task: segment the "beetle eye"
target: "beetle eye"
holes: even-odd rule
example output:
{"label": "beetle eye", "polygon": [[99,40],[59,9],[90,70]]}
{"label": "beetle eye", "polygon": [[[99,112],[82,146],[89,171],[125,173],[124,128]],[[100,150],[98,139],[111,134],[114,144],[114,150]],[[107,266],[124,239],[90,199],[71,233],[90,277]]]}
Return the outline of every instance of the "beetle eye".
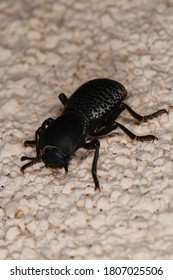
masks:
{"label": "beetle eye", "polygon": [[47,148],[46,146],[43,152],[42,159],[46,166],[47,167],[55,170],[63,168],[67,169],[68,164],[68,160],[66,156],[64,154],[59,148],[55,147],[48,146]]}

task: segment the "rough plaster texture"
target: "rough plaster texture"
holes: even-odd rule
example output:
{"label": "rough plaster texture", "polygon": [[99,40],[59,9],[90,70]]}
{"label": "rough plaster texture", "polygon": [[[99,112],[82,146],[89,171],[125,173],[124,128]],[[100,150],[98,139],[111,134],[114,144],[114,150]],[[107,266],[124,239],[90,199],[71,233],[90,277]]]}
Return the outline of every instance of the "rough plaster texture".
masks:
{"label": "rough plaster texture", "polygon": [[[121,0],[93,0],[89,1],[43,0],[5,0],[0,3],[0,148],[0,259],[158,259],[173,259],[173,106],[173,1]],[[24,175],[20,174],[21,155],[35,156],[35,149],[25,147],[21,144],[27,139],[33,139],[35,131],[47,117],[56,117],[63,109],[58,97],[59,92],[65,92],[69,97],[79,85],[87,80],[100,77],[112,78],[123,83],[129,93],[126,103],[143,115],[165,108],[169,111],[169,115],[164,115],[139,125],[125,111],[117,120],[137,134],[155,134],[159,140],[153,143],[132,141],[120,130],[101,140],[100,156],[98,164],[98,175],[101,186],[101,193],[95,192],[90,171],[93,155],[93,151],[78,150],[69,167],[69,173],[65,177],[63,169],[54,174],[40,163],[28,169]]]}

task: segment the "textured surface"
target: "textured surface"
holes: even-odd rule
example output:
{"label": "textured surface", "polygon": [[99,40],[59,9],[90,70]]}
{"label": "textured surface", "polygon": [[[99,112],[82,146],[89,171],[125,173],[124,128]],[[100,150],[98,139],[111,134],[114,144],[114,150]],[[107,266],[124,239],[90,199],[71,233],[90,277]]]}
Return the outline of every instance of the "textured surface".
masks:
{"label": "textured surface", "polygon": [[[98,0],[84,1],[49,0],[21,1],[6,0],[0,2],[0,102],[1,106],[0,115],[0,191],[0,259],[68,259],[72,258],[85,259],[149,259],[173,259],[173,98],[173,69],[172,65],[173,51],[173,5],[172,1],[162,1],[132,0],[102,1]],[[25,149],[22,145],[24,140],[33,138],[35,131],[45,118],[57,116],[63,109],[58,97],[59,92],[65,92],[68,96],[85,81],[101,77],[112,78],[122,83],[129,93],[126,103],[141,114],[148,114],[162,108],[168,109],[170,115],[164,115],[139,125],[125,111],[117,120],[137,134],[155,134],[159,140],[151,143],[132,142],[119,130],[106,138],[101,139],[100,157],[98,164],[98,175],[101,186],[101,193],[95,192],[90,172],[93,155],[93,151],[78,150],[69,167],[69,174],[65,176],[63,170],[53,173],[39,164],[30,168],[23,176],[20,172],[22,155],[35,156],[35,151],[31,148]]]}

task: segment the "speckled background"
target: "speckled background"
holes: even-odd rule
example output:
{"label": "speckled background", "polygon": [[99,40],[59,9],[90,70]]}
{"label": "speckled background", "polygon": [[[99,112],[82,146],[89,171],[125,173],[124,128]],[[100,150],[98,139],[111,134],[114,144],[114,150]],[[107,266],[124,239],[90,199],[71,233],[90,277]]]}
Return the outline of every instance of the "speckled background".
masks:
{"label": "speckled background", "polygon": [[[61,0],[6,0],[0,2],[0,145],[0,259],[169,259],[173,259],[173,54],[173,1],[121,0],[93,0],[89,1]],[[87,80],[100,77],[111,78],[123,83],[129,93],[126,103],[142,115],[149,114],[161,108],[167,109],[170,113],[138,125],[126,111],[117,120],[137,134],[155,134],[159,140],[154,142],[143,142],[131,141],[122,131],[118,130],[101,140],[100,155],[98,165],[98,175],[101,186],[101,192],[94,192],[93,180],[90,171],[94,151],[78,150],[70,163],[68,176],[64,174],[64,170],[54,173],[44,167],[41,163],[30,168],[22,175],[20,171],[22,155],[35,156],[35,149],[25,147],[21,144],[27,139],[33,139],[35,131],[47,117],[56,117],[64,109],[58,98],[59,92],[65,92],[69,97],[77,87]]]}

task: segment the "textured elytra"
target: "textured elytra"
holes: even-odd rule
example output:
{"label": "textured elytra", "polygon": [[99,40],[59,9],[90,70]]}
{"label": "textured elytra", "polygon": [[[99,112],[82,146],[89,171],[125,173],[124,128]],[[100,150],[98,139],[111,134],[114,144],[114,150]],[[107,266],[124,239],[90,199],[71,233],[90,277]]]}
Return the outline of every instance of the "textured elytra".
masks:
{"label": "textured elytra", "polygon": [[65,108],[64,112],[71,111],[76,111],[81,113],[90,122],[93,120],[99,119],[107,114],[113,110],[117,104],[121,102],[126,96],[127,92],[124,86],[118,82],[110,79],[101,78],[103,79],[97,79],[91,80],[85,83],[78,88],[68,100]]}

